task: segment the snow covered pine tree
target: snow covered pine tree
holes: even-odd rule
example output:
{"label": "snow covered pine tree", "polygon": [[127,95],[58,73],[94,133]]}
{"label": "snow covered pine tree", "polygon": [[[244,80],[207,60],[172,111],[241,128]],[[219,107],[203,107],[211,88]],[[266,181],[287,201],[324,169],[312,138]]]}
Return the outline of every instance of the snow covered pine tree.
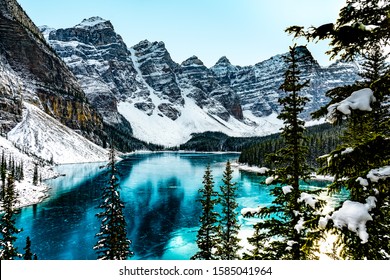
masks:
{"label": "snow covered pine tree", "polygon": [[130,249],[131,241],[127,237],[126,222],[123,213],[124,205],[120,197],[119,191],[118,174],[117,170],[115,166],[116,158],[115,150],[112,146],[110,150],[110,156],[108,166],[107,164],[108,170],[109,182],[107,186],[103,187],[102,192],[102,202],[99,207],[103,210],[96,215],[101,221],[100,232],[95,235],[98,237],[97,243],[94,247],[98,255],[98,259],[105,260],[126,260],[134,254]]}
{"label": "snow covered pine tree", "polygon": [[[390,71],[385,69],[383,63],[390,40],[390,5],[389,1],[373,0],[347,0],[346,6],[341,9],[336,24],[331,23],[305,31],[303,27],[293,26],[286,30],[298,37],[304,36],[309,40],[331,39],[332,49],[327,52],[333,56],[339,55],[343,58],[352,59],[358,54],[366,59],[363,76],[366,80],[349,87],[336,88],[326,94],[332,99],[329,104],[316,115],[326,114],[329,121],[335,123],[346,122],[347,129],[343,139],[344,143],[328,155],[323,157],[325,165],[321,172],[335,176],[334,182],[329,186],[332,192],[340,191],[344,186],[349,192],[349,199],[344,202],[341,207],[334,212],[321,219],[320,223],[322,227],[335,230],[340,236],[338,243],[339,256],[348,259],[390,259],[390,238],[388,233],[390,229],[390,125],[389,121],[390,87]],[[378,55],[381,51],[384,55]]]}
{"label": "snow covered pine tree", "polygon": [[318,191],[308,190],[301,190],[300,181],[308,179],[311,171],[306,163],[308,149],[304,134],[304,121],[299,119],[299,115],[303,110],[308,98],[299,96],[299,91],[308,84],[308,80],[300,84],[298,64],[305,61],[307,56],[294,45],[285,58],[289,65],[285,75],[285,79],[280,88],[288,93],[284,98],[280,98],[279,103],[284,106],[278,117],[284,121],[281,135],[285,142],[285,146],[273,154],[269,154],[267,160],[277,167],[269,172],[265,184],[280,183],[269,192],[275,197],[272,206],[261,208],[258,212],[259,216],[266,219],[256,224],[254,236],[247,239],[255,247],[250,253],[244,255],[244,259],[288,259],[292,260],[309,259],[316,259],[318,241],[321,236],[321,232],[318,228],[318,222],[319,216],[315,214],[322,204],[316,195]]}
{"label": "snow covered pine tree", "polygon": [[222,181],[223,181],[224,185],[220,186],[220,192],[218,200],[222,208],[222,212],[219,221],[219,230],[220,230],[216,254],[219,259],[226,260],[232,260],[239,259],[238,250],[242,248],[239,244],[240,239],[238,237],[238,233],[240,226],[238,223],[236,209],[238,205],[236,201],[236,195],[237,188],[236,183],[232,182],[232,175],[233,171],[231,167],[230,161],[227,161]]}
{"label": "snow covered pine tree", "polygon": [[218,241],[218,236],[219,230],[218,221],[219,215],[214,208],[217,203],[217,199],[218,193],[214,191],[214,183],[212,173],[209,164],[205,171],[203,183],[204,187],[199,190],[201,196],[200,201],[202,205],[202,213],[200,219],[201,225],[197,235],[197,243],[199,250],[191,259],[209,260],[218,259],[215,255],[215,251]]}
{"label": "snow covered pine tree", "polygon": [[4,196],[2,202],[3,213],[1,213],[0,226],[1,230],[0,249],[0,260],[12,260],[22,255],[18,253],[16,247],[14,247],[14,243],[17,239],[16,235],[21,231],[15,227],[15,215],[17,211],[15,207],[17,200],[14,184],[14,180],[12,176],[8,175],[7,178],[7,182],[6,186],[3,186],[4,190]]}

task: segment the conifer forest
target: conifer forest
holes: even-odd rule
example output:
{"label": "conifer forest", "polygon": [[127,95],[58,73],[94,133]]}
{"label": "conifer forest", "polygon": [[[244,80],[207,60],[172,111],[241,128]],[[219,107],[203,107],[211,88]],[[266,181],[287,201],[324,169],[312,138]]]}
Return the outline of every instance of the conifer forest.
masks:
{"label": "conifer forest", "polygon": [[[74,81],[71,86],[64,86],[65,99],[49,94],[51,88],[45,85],[33,101],[42,105],[42,111],[27,103],[22,113],[24,98],[15,91],[11,101],[5,103],[6,87],[0,84],[0,124],[9,115],[16,113],[0,126],[0,260],[36,260],[55,257],[43,254],[30,228],[17,227],[23,206],[33,206],[32,218],[39,216],[36,207],[48,197],[43,195],[31,203],[25,197],[43,190],[50,193],[44,181],[53,178],[71,179],[65,174],[52,174],[61,163],[71,164],[73,156],[85,159],[82,163],[101,162],[94,167],[94,177],[81,168],[72,178],[81,191],[63,187],[63,197],[55,197],[39,214],[47,220],[49,216],[48,208],[58,211],[60,203],[67,203],[77,197],[81,204],[74,203],[61,223],[67,226],[61,231],[72,236],[69,220],[86,221],[89,226],[78,240],[87,253],[80,255],[74,247],[61,256],[65,259],[79,258],[104,260],[153,259],[175,258],[175,248],[184,242],[191,252],[184,256],[189,260],[319,260],[322,253],[333,260],[390,260],[390,44],[390,2],[380,0],[346,0],[335,21],[318,26],[287,26],[285,31],[293,41],[283,56],[283,78],[275,91],[279,92],[277,119],[282,125],[279,131],[262,136],[227,134],[223,131],[192,132],[190,140],[178,144],[171,134],[165,137],[175,145],[169,146],[137,139],[133,134],[146,132],[128,121],[112,108],[100,108],[112,97],[100,96],[90,102],[76,83],[76,76],[66,69],[65,79]],[[178,96],[162,99],[162,93],[177,94],[179,85],[160,90],[161,96],[147,95],[150,86],[140,86],[141,82],[156,82],[154,73],[135,78],[130,88],[141,96],[135,102],[143,116],[156,117],[153,128],[156,134],[161,130],[159,121],[168,119],[172,126],[185,113],[176,108],[183,106],[198,106],[206,111],[195,111],[201,116],[226,127],[223,121],[232,115],[240,127],[246,125],[237,96],[233,94],[234,84],[220,78],[214,80],[224,86],[213,89],[214,99],[187,101],[201,91],[190,92],[185,71],[206,68],[195,56],[180,65],[173,62],[162,69],[164,82],[176,82],[188,91],[187,99]],[[314,111],[308,111],[313,102],[306,91],[310,85],[310,77],[302,75],[302,69],[313,59],[296,41],[309,43],[329,42],[328,56],[345,62],[360,61],[359,78],[352,84],[337,86],[326,91],[327,103]],[[21,139],[16,136],[29,130],[24,125],[44,120],[65,130],[67,136],[60,138],[75,149],[72,156],[66,156],[68,150],[55,141],[49,153],[41,139],[42,132],[36,132]],[[238,178],[256,180],[256,188],[266,193],[271,202],[259,204],[256,209],[242,204],[260,201],[249,197],[242,198],[244,192],[250,193],[248,185],[237,182]],[[43,35],[25,19],[25,13],[20,12],[17,19],[24,22],[23,28],[30,28],[29,36],[35,40],[43,40]],[[147,40],[128,50],[131,57],[141,56],[141,47],[160,48],[161,44],[148,45]],[[154,68],[140,60],[133,66],[135,75]],[[184,192],[181,188],[196,173],[196,191]],[[203,174],[196,172],[194,166],[207,161],[207,152],[215,156],[205,165]],[[172,168],[158,153],[167,153],[180,168]],[[325,187],[308,187],[310,182],[324,177]],[[323,252],[321,245],[334,237],[331,251]],[[235,177],[234,171],[245,167],[251,175]],[[251,226],[251,235],[243,237],[243,221]],[[110,102],[125,111],[124,98]],[[233,154],[237,160],[217,158],[225,152]],[[339,203],[329,211],[329,200],[336,197]],[[187,231],[175,228],[173,221],[181,221]],[[146,176],[133,177],[129,175],[146,169]],[[36,150],[30,151],[25,139],[36,145]],[[60,129],[56,129],[44,141],[50,141]],[[165,102],[156,106],[150,103],[158,98]],[[5,45],[0,41],[0,63]],[[17,114],[10,106],[12,102],[18,104]],[[41,43],[48,53],[56,50]],[[14,121],[19,132],[8,128]],[[84,176],[90,176],[84,185],[79,181]],[[8,7],[9,2],[1,1],[0,8]],[[214,84],[205,85],[200,83],[195,86],[212,88]],[[146,151],[152,154],[146,159],[141,156]],[[158,177],[159,172],[167,174],[167,179]],[[258,106],[266,104],[264,100],[256,100]],[[5,67],[0,69],[5,73],[12,72]],[[161,160],[164,165],[157,165],[154,160]],[[228,62],[226,58],[219,61],[220,65]],[[317,121],[316,125],[308,125],[309,121]],[[65,67],[66,60],[57,64]],[[67,247],[53,243],[49,246]],[[101,24],[100,17],[93,19]],[[157,108],[161,113],[153,115]],[[189,120],[185,125],[191,128]]]}

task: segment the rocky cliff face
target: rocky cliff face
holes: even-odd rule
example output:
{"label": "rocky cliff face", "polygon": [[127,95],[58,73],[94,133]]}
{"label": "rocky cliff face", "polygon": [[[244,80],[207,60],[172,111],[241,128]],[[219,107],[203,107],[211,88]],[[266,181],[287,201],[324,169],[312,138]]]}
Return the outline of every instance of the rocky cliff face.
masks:
{"label": "rocky cliff face", "polygon": [[51,48],[44,39],[38,28],[34,25],[15,0],[0,0],[0,63],[2,68],[7,70],[3,72],[0,82],[0,102],[7,105],[2,110],[13,116],[8,116],[9,124],[2,122],[2,128],[7,132],[20,118],[21,111],[18,107],[22,104],[19,100],[23,99],[40,107],[47,113],[51,115],[69,127],[78,131],[98,143],[102,144],[103,132],[103,126],[100,115],[88,104],[86,97],[73,73],[68,69],[66,65]]}
{"label": "rocky cliff face", "polygon": [[[285,92],[278,90],[284,79],[284,73],[288,66],[284,59],[285,54],[280,54],[258,63],[253,66],[240,67],[231,65],[226,57],[222,57],[211,69],[219,82],[231,87],[238,95],[242,103],[244,110],[248,110],[258,117],[268,116],[273,112],[280,112],[280,107],[278,103],[278,98],[283,96]],[[305,62],[299,64],[299,68],[301,72],[301,81],[310,80],[309,87],[303,89],[301,94],[307,96],[310,100],[306,106],[302,116],[307,119],[310,119],[310,113],[325,105],[328,100],[325,96],[326,91],[335,87],[353,83],[359,79],[358,73],[359,65],[355,63],[338,62],[328,67],[321,67],[305,46],[297,47],[297,51],[308,58]]]}
{"label": "rocky cliff face", "polygon": [[[222,57],[213,67],[207,68],[199,58],[195,56],[189,58],[180,64],[173,61],[163,42],[150,42],[145,40],[130,48],[127,47],[110,22],[95,16],[71,28],[55,30],[45,27],[41,29],[49,43],[66,63],[79,81],[88,98],[104,117],[106,123],[115,124],[119,127],[126,127],[126,131],[143,140],[171,145],[187,139],[194,132],[203,132],[207,130],[222,131],[230,135],[258,135],[277,131],[280,126],[269,122],[281,110],[277,99],[285,94],[278,89],[282,83],[287,66],[282,54],[251,66],[233,66],[226,57]],[[310,58],[299,66],[302,73],[302,80],[310,79],[310,86],[301,93],[310,98],[302,117],[309,119],[311,113],[326,103],[325,92],[331,88],[355,82],[358,78],[358,65],[351,63],[337,63],[328,67],[321,67],[305,47],[299,47],[298,52]],[[183,134],[168,143],[162,138],[155,138],[157,123],[159,130],[171,133]],[[272,131],[263,127],[274,127]],[[132,129],[126,122],[131,123]]]}

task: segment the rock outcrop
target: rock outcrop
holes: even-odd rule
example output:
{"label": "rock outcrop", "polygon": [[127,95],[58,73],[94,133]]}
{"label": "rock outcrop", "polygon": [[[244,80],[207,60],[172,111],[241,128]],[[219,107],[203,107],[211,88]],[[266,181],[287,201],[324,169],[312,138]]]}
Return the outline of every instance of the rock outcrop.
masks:
{"label": "rock outcrop", "polygon": [[[58,57],[56,53],[48,44],[38,29],[25,13],[16,0],[0,0],[0,62],[3,68],[7,68],[8,77],[3,76],[0,82],[1,95],[1,103],[7,103],[5,111],[13,115],[16,121],[20,119],[21,110],[17,108],[22,103],[18,100],[23,99],[40,107],[48,114],[97,143],[102,144],[104,140],[103,124],[99,113],[90,106],[85,95],[76,78],[63,61]],[[12,81],[20,85],[15,96],[15,88],[11,89],[7,85]],[[6,132],[11,128],[11,124],[1,125]],[[10,115],[7,119],[14,123]],[[15,110],[9,109],[11,105]]]}

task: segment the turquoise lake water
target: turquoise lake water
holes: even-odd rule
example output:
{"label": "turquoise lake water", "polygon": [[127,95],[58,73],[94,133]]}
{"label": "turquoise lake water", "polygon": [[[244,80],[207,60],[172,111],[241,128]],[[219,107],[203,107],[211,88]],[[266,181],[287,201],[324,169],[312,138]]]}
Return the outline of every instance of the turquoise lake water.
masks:
{"label": "turquoise lake water", "polygon": [[[206,165],[210,163],[213,172],[216,190],[219,190],[226,161],[237,161],[239,154],[166,153],[146,153],[131,155],[117,164],[120,175],[121,197],[125,204],[125,216],[127,223],[128,236],[132,241],[132,249],[136,255],[131,259],[176,260],[188,259],[198,250],[195,242],[199,224],[199,217],[201,213],[201,205],[197,200],[199,196],[198,191],[202,186],[203,177]],[[104,163],[92,163],[88,164],[74,164],[58,166],[57,171],[66,175],[46,182],[51,186],[50,197],[40,204],[22,209],[15,226],[24,230],[18,235],[17,245],[22,252],[26,236],[30,236],[32,243],[32,251],[37,254],[39,259],[58,260],[73,260],[96,259],[96,254],[92,248],[96,242],[95,234],[99,231],[100,220],[94,216],[99,210],[101,186],[107,184],[107,178],[104,174]],[[271,204],[273,199],[269,195],[270,186],[259,184],[263,178],[255,174],[234,169],[233,179],[238,185],[238,214],[242,208]],[[241,226],[241,234],[243,238],[250,235],[256,219],[246,219],[238,215]],[[310,182],[312,186],[325,187],[326,182]]]}

